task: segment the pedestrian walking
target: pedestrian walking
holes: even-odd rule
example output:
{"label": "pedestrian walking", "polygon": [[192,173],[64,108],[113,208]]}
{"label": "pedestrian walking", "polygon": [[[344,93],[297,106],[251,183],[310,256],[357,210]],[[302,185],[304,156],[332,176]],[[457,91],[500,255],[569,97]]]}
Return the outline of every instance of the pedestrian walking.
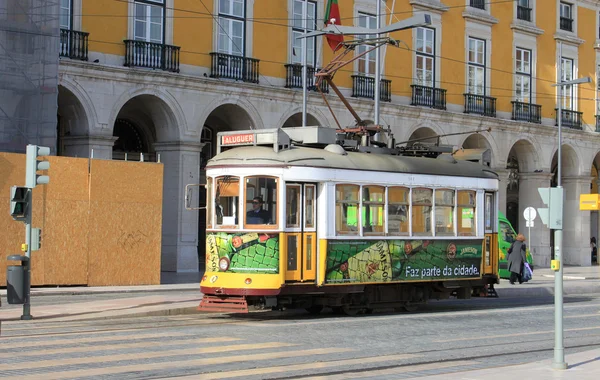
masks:
{"label": "pedestrian walking", "polygon": [[596,239],[595,237],[591,237],[591,241],[590,245],[591,249],[591,261],[592,265],[596,264],[598,263],[597,252],[597,248]]}
{"label": "pedestrian walking", "polygon": [[518,234],[515,241],[511,245],[507,252],[508,252],[508,270],[511,272],[509,282],[514,285],[514,284],[517,279],[521,285],[523,282],[522,274],[524,269],[524,264],[526,261],[526,249],[525,238],[523,234]]}

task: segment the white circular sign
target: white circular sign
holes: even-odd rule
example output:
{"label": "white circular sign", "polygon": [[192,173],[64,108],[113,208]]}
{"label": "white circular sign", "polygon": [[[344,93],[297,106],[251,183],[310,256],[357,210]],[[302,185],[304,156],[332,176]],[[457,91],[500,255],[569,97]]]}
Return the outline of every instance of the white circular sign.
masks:
{"label": "white circular sign", "polygon": [[523,215],[524,217],[527,221],[532,221],[536,218],[537,214],[536,210],[532,207],[527,207],[524,211]]}

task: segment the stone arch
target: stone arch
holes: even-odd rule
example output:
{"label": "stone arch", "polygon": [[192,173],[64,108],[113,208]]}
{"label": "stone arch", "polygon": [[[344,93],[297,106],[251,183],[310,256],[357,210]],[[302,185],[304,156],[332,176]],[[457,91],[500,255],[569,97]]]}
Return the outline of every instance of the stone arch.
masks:
{"label": "stone arch", "polygon": [[[429,143],[433,143],[437,142],[436,137],[440,135],[439,131],[437,131],[429,126],[425,127],[426,126],[422,126],[414,129],[408,136],[410,136],[405,140],[409,141],[412,140],[421,139],[420,142]],[[445,138],[440,138],[440,142],[445,142]]]}
{"label": "stone arch", "polygon": [[471,149],[489,149],[491,153],[491,167],[497,167],[499,163],[498,162],[497,153],[499,149],[493,137],[488,131],[483,131],[478,133],[473,133],[467,136],[459,143],[458,148]]}
{"label": "stone arch", "polygon": [[[327,118],[320,110],[312,107],[308,107],[307,112],[307,122],[310,127],[316,125],[320,127],[331,127]],[[299,122],[297,124],[298,127],[301,123],[301,118],[302,106],[298,106],[290,109],[290,110],[283,114],[278,123],[275,127],[279,127],[283,126],[288,122],[290,118],[297,117],[296,115],[299,115]],[[311,125],[311,117],[315,123]]]}
{"label": "stone arch", "polygon": [[[281,123],[281,128],[292,127],[297,127],[302,126],[302,113],[295,113],[286,119],[282,125]],[[306,118],[307,126],[321,126],[318,120],[311,114],[307,112]]]}
{"label": "stone arch", "polygon": [[239,125],[235,123],[237,127],[233,130],[256,129],[264,129],[265,127],[262,119],[257,109],[248,101],[240,97],[230,97],[222,96],[213,99],[204,109],[204,111],[200,118],[200,126],[207,125],[210,116],[214,116],[215,111],[222,111],[225,109],[233,110],[235,114],[229,117],[234,120],[236,116],[244,116],[247,122],[245,125]]}
{"label": "stone arch", "polygon": [[90,119],[87,113],[84,105],[78,96],[65,87],[59,84],[58,89],[57,131],[57,147],[56,151],[57,155],[68,155],[71,153],[65,145],[65,139],[74,136],[85,136],[89,135],[90,129]]}
{"label": "stone arch", "polygon": [[518,172],[532,172],[544,170],[548,170],[548,166],[545,166],[540,156],[541,149],[536,141],[534,142],[528,139],[519,139],[512,144],[506,155],[505,162],[515,162],[518,167]]}
{"label": "stone arch", "polygon": [[94,127],[98,121],[96,109],[94,103],[85,89],[78,83],[72,80],[66,76],[61,76],[59,83],[59,102],[60,100],[60,91],[61,87],[71,93],[80,103],[87,117],[87,123],[88,129],[84,135],[90,134],[90,129]]}
{"label": "stone arch", "polygon": [[179,103],[172,95],[165,91],[160,90],[155,86],[146,85],[135,88],[121,95],[116,101],[108,119],[108,125],[112,128],[127,104],[131,105],[131,101],[144,103],[139,105],[144,107],[147,114],[151,116],[155,122],[159,122],[156,132],[158,141],[175,141],[183,139],[183,134],[187,129],[187,125],[185,115]]}
{"label": "stone arch", "polygon": [[[586,175],[587,171],[583,167],[581,158],[578,152],[575,148],[568,144],[562,144],[562,167],[561,176],[575,176]],[[557,149],[553,152],[551,165],[552,171],[555,174],[553,178],[553,183],[557,180],[556,176],[558,163],[558,151]]]}

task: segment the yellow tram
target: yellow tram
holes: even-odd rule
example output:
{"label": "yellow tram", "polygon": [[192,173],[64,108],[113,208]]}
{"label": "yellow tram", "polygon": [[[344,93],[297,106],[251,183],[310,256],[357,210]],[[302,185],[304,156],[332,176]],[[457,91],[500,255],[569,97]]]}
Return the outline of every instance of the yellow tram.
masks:
{"label": "yellow tram", "polygon": [[350,315],[377,308],[392,307],[410,310],[430,299],[467,298],[498,282],[497,202],[498,176],[484,164],[460,160],[452,149],[415,144],[405,148],[397,148],[390,133],[387,142],[376,141],[375,132],[383,136],[382,128],[371,129],[364,127],[344,131],[330,128],[300,127],[294,128],[224,132],[218,134],[217,154],[206,165],[207,207],[206,269],[200,285],[203,295],[199,310],[246,313],[251,308],[302,308],[315,313],[329,307]]}

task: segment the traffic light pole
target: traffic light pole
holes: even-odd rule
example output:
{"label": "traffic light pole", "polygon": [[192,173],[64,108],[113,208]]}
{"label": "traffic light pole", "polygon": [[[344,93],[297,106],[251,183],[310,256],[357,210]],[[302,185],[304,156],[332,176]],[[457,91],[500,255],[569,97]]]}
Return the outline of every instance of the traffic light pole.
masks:
{"label": "traffic light pole", "polygon": [[32,209],[32,196],[33,188],[28,193],[28,205],[26,213],[25,227],[26,249],[25,254],[28,259],[21,264],[25,266],[24,271],[25,276],[24,281],[25,281],[24,288],[24,297],[23,312],[20,320],[29,320],[34,319],[30,313],[30,296],[31,274],[31,253]]}

